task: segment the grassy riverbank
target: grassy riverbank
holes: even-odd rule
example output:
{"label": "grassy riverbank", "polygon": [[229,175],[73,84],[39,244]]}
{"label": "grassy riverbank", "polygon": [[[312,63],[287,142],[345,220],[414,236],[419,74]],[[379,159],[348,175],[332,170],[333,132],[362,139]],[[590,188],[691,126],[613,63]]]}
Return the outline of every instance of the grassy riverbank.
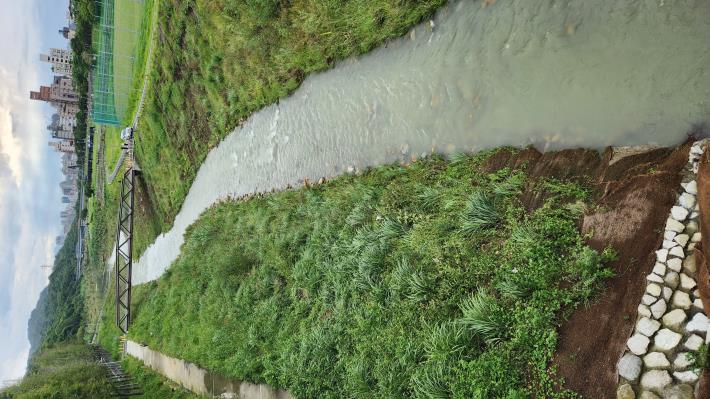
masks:
{"label": "grassy riverbank", "polygon": [[44,349],[32,359],[28,367],[28,374],[19,384],[4,390],[0,390],[0,397],[5,398],[109,398],[113,396],[113,391],[104,368],[93,361],[91,353],[88,347],[79,343],[68,342],[53,345]]}
{"label": "grassy riverbank", "polygon": [[[503,169],[490,174],[481,166],[488,154],[460,157],[450,162],[438,158],[423,160],[409,167],[385,166],[358,177],[345,176],[317,187],[284,192],[213,206],[189,229],[181,256],[160,280],[136,289],[135,317],[130,336],[172,356],[182,358],[233,378],[266,383],[287,389],[299,398],[400,397],[569,397],[571,392],[556,393],[554,371],[548,367],[557,342],[557,328],[564,313],[588,301],[610,271],[603,265],[609,254],[601,255],[585,245],[576,224],[590,201],[590,191],[580,182],[541,179],[532,190],[526,170]],[[531,190],[545,201],[535,211],[525,211],[520,193]],[[111,346],[110,331],[105,333],[106,346]]]}
{"label": "grassy riverbank", "polygon": [[294,91],[308,74],[329,68],[340,59],[366,52],[390,38],[400,36],[443,4],[445,0],[430,0],[411,2],[388,0],[327,1],[313,0],[294,2],[275,1],[253,2],[186,0],[176,0],[168,7],[159,8],[157,45],[154,55],[155,64],[151,72],[151,85],[156,89],[149,91],[145,111],[139,126],[141,133],[137,154],[152,193],[151,197],[165,227],[169,226],[180,207],[199,168],[209,151],[240,122],[259,109]]}

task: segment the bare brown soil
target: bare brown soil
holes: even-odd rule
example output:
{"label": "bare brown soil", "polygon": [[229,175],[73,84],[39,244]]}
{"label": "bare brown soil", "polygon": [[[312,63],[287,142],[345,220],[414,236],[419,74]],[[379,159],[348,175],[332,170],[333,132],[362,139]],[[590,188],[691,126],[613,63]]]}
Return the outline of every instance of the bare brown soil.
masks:
{"label": "bare brown soil", "polygon": [[522,199],[527,209],[534,209],[542,204],[547,194],[532,187],[542,179],[551,178],[579,180],[595,188],[595,206],[588,211],[581,222],[581,230],[590,237],[588,243],[599,251],[611,246],[618,254],[618,259],[610,265],[617,274],[607,281],[604,292],[597,301],[584,308],[577,309],[560,327],[557,352],[553,362],[566,388],[573,390],[588,398],[614,398],[617,384],[616,364],[624,350],[626,341],[632,332],[640,299],[645,288],[645,278],[655,262],[655,251],[661,243],[664,226],[669,210],[676,200],[681,180],[681,170],[685,166],[690,146],[690,142],[673,149],[649,149],[612,161],[614,153],[611,148],[600,154],[593,150],[575,149],[541,154],[534,149],[527,149],[519,153],[503,150],[491,157],[485,166],[489,171],[505,167],[519,167],[526,162],[531,177]]}
{"label": "bare brown soil", "polygon": [[617,274],[607,282],[605,291],[598,301],[585,308],[577,309],[561,327],[557,352],[553,363],[558,369],[558,375],[564,379],[565,386],[589,398],[614,398],[617,383],[616,364],[624,350],[626,341],[631,334],[637,315],[637,308],[646,284],[645,278],[655,264],[655,251],[662,242],[662,234],[669,210],[676,200],[681,180],[681,170],[686,165],[690,143],[672,150],[654,151],[631,156],[612,165],[607,165],[612,153],[607,151],[594,182],[599,191],[596,209],[585,216],[582,225],[582,232],[590,235],[589,244],[599,251],[610,246],[618,252],[618,258],[611,266]]}
{"label": "bare brown soil", "polygon": [[[710,246],[710,153],[706,152],[701,156],[697,179],[698,187],[698,201],[700,209],[700,225],[702,240],[700,244],[696,248],[696,264],[698,268],[698,285],[706,314],[710,314],[707,310],[710,310],[710,259],[707,253]],[[697,398],[710,398],[710,371],[705,370],[700,380]]]}

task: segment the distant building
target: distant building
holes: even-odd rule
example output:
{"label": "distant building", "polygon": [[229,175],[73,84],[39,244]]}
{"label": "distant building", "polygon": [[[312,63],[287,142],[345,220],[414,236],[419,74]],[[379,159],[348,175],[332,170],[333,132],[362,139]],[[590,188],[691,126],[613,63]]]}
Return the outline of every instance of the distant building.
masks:
{"label": "distant building", "polygon": [[78,112],[78,104],[70,103],[52,103],[52,104],[58,112],[52,116],[52,123],[47,128],[50,132],[53,138],[65,140],[74,138],[74,131],[77,125],[77,120],[76,116]]}
{"label": "distant building", "polygon": [[70,76],[72,72],[72,51],[67,49],[51,48],[49,54],[40,54],[40,60],[48,63],[52,64],[52,72],[59,74],[66,76]]}
{"label": "distant building", "polygon": [[73,153],[75,152],[75,148],[73,140],[63,140],[61,141],[51,141],[48,143],[50,147],[54,148],[56,152],[69,153]]}
{"label": "distant building", "polygon": [[70,103],[77,104],[79,96],[74,89],[72,80],[70,77],[62,76],[55,76],[52,85],[48,87],[46,86],[41,86],[39,91],[32,91],[30,94],[30,99],[35,100],[48,102],[57,107],[59,104]]}
{"label": "distant building", "polygon": [[[59,30],[59,34],[63,36],[64,38],[69,40],[73,39],[76,35],[76,26],[74,23],[70,23],[69,26],[65,26],[63,29]],[[71,20],[71,15],[70,18]]]}
{"label": "distant building", "polygon": [[58,112],[59,120],[58,118],[57,124],[64,130],[73,131],[77,124],[76,116],[78,112],[78,104],[72,103],[60,103],[55,106]]}
{"label": "distant building", "polygon": [[68,181],[73,181],[77,180],[79,168],[78,167],[76,154],[64,153],[62,156],[62,171]]}
{"label": "distant building", "polygon": [[47,126],[48,131],[50,132],[53,139],[66,140],[74,140],[74,135],[72,130],[66,130],[62,127],[54,123]]}

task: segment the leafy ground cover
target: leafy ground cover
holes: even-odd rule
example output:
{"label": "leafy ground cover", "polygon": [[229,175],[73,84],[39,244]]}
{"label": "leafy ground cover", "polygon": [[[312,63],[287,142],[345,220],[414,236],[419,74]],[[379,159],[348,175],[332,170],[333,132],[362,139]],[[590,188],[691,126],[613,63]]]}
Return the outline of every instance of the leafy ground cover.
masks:
{"label": "leafy ground cover", "polygon": [[171,224],[185,197],[200,165],[210,150],[241,121],[257,110],[293,92],[308,74],[329,68],[338,60],[368,51],[389,38],[400,36],[443,4],[445,0],[402,1],[396,0],[312,0],[300,1],[172,0],[159,9],[157,46],[154,55],[155,64],[151,71],[151,85],[144,114],[140,123],[141,138],[137,145],[138,158],[146,174],[153,201],[164,228]]}
{"label": "leafy ground cover", "polygon": [[[137,288],[131,338],[174,357],[182,358],[232,378],[265,383],[288,390],[298,398],[387,397],[454,398],[479,398],[572,397],[576,395],[559,387],[550,362],[557,340],[557,328],[566,313],[588,301],[611,271],[603,265],[612,257],[611,250],[600,254],[585,245],[576,223],[594,196],[581,182],[549,179],[535,186],[546,200],[539,208],[527,212],[519,199],[529,179],[524,169],[485,173],[481,165],[488,155],[460,156],[450,161],[435,157],[404,167],[393,165],[381,167],[359,176],[345,176],[319,186],[219,204],[207,211],[188,231],[181,256],[160,280]],[[108,348],[116,338],[107,326],[103,340]]]}

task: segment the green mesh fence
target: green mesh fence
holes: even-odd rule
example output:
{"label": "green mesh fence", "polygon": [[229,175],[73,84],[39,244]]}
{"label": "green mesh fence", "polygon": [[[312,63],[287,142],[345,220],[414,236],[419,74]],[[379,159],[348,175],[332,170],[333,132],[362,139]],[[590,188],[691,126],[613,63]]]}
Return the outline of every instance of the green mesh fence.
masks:
{"label": "green mesh fence", "polygon": [[95,56],[94,66],[92,72],[92,119],[96,124],[109,125],[117,125],[128,120],[127,114],[130,102],[138,96],[134,93],[139,89],[134,86],[136,79],[140,35],[146,9],[145,0],[96,0],[97,20],[93,34],[93,48]]}

